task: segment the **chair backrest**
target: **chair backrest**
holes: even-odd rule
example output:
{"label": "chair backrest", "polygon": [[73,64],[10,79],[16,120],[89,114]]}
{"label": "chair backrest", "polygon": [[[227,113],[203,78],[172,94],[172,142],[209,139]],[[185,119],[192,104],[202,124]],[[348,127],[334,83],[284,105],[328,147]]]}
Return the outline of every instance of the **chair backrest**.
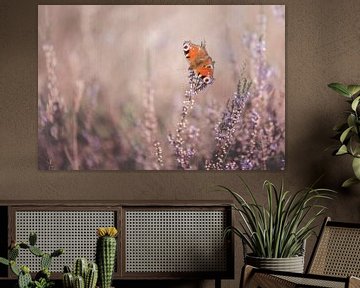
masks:
{"label": "chair backrest", "polygon": [[351,223],[333,222],[330,218],[326,218],[322,228],[312,256],[307,269],[307,273],[322,275],[337,276],[353,276],[360,277],[360,223]]}

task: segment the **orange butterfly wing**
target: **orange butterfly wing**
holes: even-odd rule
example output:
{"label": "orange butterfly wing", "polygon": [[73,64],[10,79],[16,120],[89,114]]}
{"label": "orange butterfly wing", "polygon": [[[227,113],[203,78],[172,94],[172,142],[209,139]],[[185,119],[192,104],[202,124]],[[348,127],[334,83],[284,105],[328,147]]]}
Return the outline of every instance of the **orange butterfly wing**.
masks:
{"label": "orange butterfly wing", "polygon": [[203,59],[208,56],[204,46],[202,46],[194,44],[189,41],[185,41],[184,44],[184,53],[187,59],[190,64],[190,66],[196,66]]}
{"label": "orange butterfly wing", "polygon": [[214,69],[213,62],[210,56],[206,60],[202,61],[203,62],[194,69],[194,70],[196,74],[201,76],[202,77],[206,77],[208,76],[212,78],[213,76]]}

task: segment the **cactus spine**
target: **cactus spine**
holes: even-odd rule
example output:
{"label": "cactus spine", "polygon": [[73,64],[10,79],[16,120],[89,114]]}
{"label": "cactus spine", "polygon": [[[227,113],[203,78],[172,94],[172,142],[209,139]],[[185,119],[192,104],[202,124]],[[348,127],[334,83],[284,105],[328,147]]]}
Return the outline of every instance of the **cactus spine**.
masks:
{"label": "cactus spine", "polygon": [[99,237],[97,241],[96,254],[96,259],[99,270],[99,276],[100,288],[110,288],[111,286],[112,276],[114,269],[116,254],[116,240],[117,232],[116,228],[112,227],[105,228],[97,228],[97,234]]}

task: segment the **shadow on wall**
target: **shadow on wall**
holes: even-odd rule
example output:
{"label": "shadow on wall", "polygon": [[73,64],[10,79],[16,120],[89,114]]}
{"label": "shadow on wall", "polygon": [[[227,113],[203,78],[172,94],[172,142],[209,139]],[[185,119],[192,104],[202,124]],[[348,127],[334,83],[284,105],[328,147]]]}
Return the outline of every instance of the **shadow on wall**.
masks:
{"label": "shadow on wall", "polygon": [[[344,102],[342,98],[336,99],[334,93],[325,86],[323,94],[323,102],[325,97],[329,99],[329,101],[333,101],[332,105],[325,107],[318,105],[320,111],[317,113],[313,113],[314,116],[308,120],[309,126],[308,133],[302,135],[304,138],[304,143],[310,143],[302,150],[301,155],[308,155],[309,161],[307,164],[309,168],[309,173],[304,173],[305,182],[308,186],[320,177],[317,187],[323,187],[332,189],[338,192],[334,200],[327,200],[328,211],[325,213],[337,221],[358,222],[360,213],[360,200],[359,193],[360,185],[354,185],[348,188],[342,188],[341,186],[344,181],[353,175],[352,166],[352,160],[350,156],[334,156],[333,152],[338,147],[339,141],[332,138],[335,134],[332,127],[344,121],[346,108],[341,105],[335,104]],[[313,123],[320,124],[322,125],[313,125]]]}

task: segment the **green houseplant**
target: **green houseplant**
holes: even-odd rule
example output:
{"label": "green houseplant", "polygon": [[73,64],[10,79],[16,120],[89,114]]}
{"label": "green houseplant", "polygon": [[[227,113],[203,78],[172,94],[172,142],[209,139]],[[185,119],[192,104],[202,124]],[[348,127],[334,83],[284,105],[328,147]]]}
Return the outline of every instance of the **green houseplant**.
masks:
{"label": "green houseplant", "polygon": [[332,83],[327,86],[339,94],[347,98],[347,101],[350,105],[350,110],[346,112],[347,116],[346,122],[342,123],[333,128],[336,132],[336,138],[338,138],[340,143],[334,152],[334,155],[350,155],[352,158],[352,166],[354,174],[354,177],[352,177],[343,182],[342,186],[346,187],[350,186],[354,184],[360,183],[360,104],[359,106],[360,98],[360,85],[346,85],[339,83]]}
{"label": "green houseplant", "polygon": [[[29,238],[29,243],[22,242],[16,243],[12,243],[9,249],[8,254],[8,259],[0,257],[0,263],[5,265],[10,266],[11,271],[18,277],[18,288],[49,288],[54,286],[54,282],[51,281],[50,278],[51,273],[49,269],[53,258],[62,255],[65,251],[62,249],[58,249],[50,253],[45,253],[36,245],[37,237],[36,233],[30,233]],[[33,280],[30,273],[30,268],[25,265],[20,266],[16,261],[19,255],[20,249],[28,250],[32,254],[40,258],[40,264],[41,270],[36,274]]]}
{"label": "green houseplant", "polygon": [[245,263],[258,267],[276,270],[282,270],[294,272],[303,272],[304,262],[304,246],[305,242],[314,232],[316,219],[324,213],[326,207],[317,203],[321,199],[331,199],[334,191],[327,189],[315,189],[311,187],[302,189],[294,193],[285,190],[282,182],[279,189],[272,183],[266,179],[263,185],[267,195],[267,201],[266,205],[261,205],[257,200],[248,185],[243,181],[247,193],[250,197],[252,201],[246,201],[240,194],[225,186],[219,186],[230,193],[234,198],[236,203],[233,207],[240,217],[239,223],[240,227],[228,227],[225,231],[225,235],[231,232],[240,237],[243,242],[244,247],[248,247],[251,253],[245,255]]}

